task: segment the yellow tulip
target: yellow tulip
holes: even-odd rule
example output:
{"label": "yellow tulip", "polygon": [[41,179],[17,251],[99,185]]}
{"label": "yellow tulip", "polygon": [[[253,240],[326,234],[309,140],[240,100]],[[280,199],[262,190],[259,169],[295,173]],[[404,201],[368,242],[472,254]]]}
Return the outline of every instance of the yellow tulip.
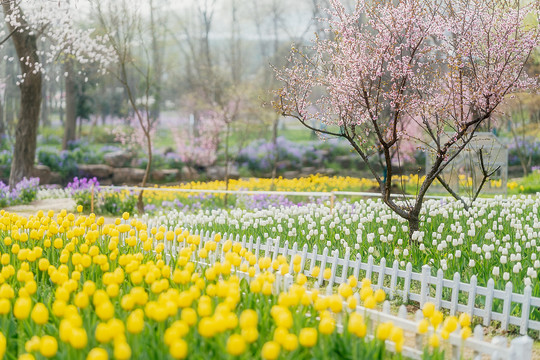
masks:
{"label": "yellow tulip", "polygon": [[440,340],[438,335],[436,334],[432,334],[429,339],[429,345],[434,348],[438,348],[440,344]]}
{"label": "yellow tulip", "polygon": [[264,360],[274,360],[278,358],[280,351],[280,345],[274,341],[269,341],[264,344],[261,351],[261,355]]}
{"label": "yellow tulip", "polygon": [[46,335],[42,337],[40,341],[39,350],[42,356],[49,358],[55,356],[58,350],[58,346],[56,338]]}
{"label": "yellow tulip", "polygon": [[228,353],[234,356],[238,356],[244,353],[246,349],[246,344],[244,339],[241,335],[237,334],[233,334],[228,338],[226,346],[226,349]]}
{"label": "yellow tulip", "polygon": [[47,322],[49,318],[49,312],[46,306],[45,305],[41,303],[37,303],[34,307],[31,314],[31,317],[34,322],[39,325],[44,325],[42,324],[48,323]]}
{"label": "yellow tulip", "polygon": [[314,347],[317,342],[317,330],[314,328],[303,328],[300,330],[299,337],[299,342],[302,346],[307,347]]}
{"label": "yellow tulip", "polygon": [[27,319],[30,314],[31,308],[31,302],[30,298],[24,297],[19,297],[16,301],[13,310],[14,315],[18,320],[22,320]]}
{"label": "yellow tulip", "polygon": [[94,348],[87,354],[86,360],[108,360],[108,354],[106,350],[102,348],[96,348],[98,347]]}
{"label": "yellow tulip", "polygon": [[424,334],[428,332],[429,327],[429,323],[427,319],[422,319],[418,324],[418,331],[420,334]]}
{"label": "yellow tulip", "polygon": [[429,318],[432,316],[435,310],[435,306],[433,303],[427,302],[424,306],[422,310],[424,317]]}

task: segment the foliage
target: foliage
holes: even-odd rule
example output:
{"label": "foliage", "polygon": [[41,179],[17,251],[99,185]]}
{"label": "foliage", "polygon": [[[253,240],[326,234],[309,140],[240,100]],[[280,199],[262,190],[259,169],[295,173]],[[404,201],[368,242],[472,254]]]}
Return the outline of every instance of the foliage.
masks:
{"label": "foliage", "polygon": [[117,214],[120,212],[133,212],[136,206],[137,202],[137,195],[128,191],[115,191],[113,190],[100,193],[96,203],[96,211],[99,213],[113,215]]}
{"label": "foliage", "polygon": [[524,195],[508,198],[480,199],[466,212],[461,203],[447,199],[430,200],[425,203],[424,218],[412,242],[408,241],[408,227],[405,221],[386,207],[380,199],[336,200],[332,206],[328,198],[319,204],[313,203],[291,206],[290,202],[272,204],[269,200],[268,207],[221,209],[206,213],[205,208],[191,213],[175,210],[160,219],[165,225],[231,233],[235,235],[266,239],[280,239],[280,244],[297,242],[299,249],[307,245],[310,252],[316,245],[319,250],[325,247],[338,251],[342,258],[348,251],[353,259],[358,253],[365,261],[371,254],[377,263],[384,257],[388,265],[397,260],[402,270],[410,261],[415,272],[421,272],[422,266],[427,264],[444,272],[446,278],[451,278],[457,271],[463,281],[468,281],[473,275],[477,277],[478,284],[485,286],[490,278],[494,279],[496,288],[503,290],[507,281],[512,281],[515,291],[521,292],[527,284],[531,284],[536,297],[540,295],[540,282],[538,275],[540,268],[540,246],[534,224],[540,221],[534,210],[538,205],[539,199]]}
{"label": "foliage", "polygon": [[283,137],[277,137],[277,149],[274,149],[274,144],[263,139],[255,140],[238,153],[237,161],[242,167],[246,167],[256,175],[271,172],[276,150],[277,152],[277,160],[282,164],[278,164],[278,170],[282,171],[299,169],[303,167],[318,165],[322,164],[322,156],[321,152],[316,150],[313,145],[304,145],[295,143],[287,140]]}
{"label": "foliage", "polygon": [[524,139],[515,139],[515,141],[511,141],[508,146],[509,153],[508,154],[508,165],[520,165],[519,152],[521,152],[525,157],[529,166],[536,164],[540,164],[540,142],[537,138],[533,138],[529,137]]}
{"label": "foliage", "polygon": [[92,190],[97,194],[100,189],[100,185],[98,181],[95,177],[90,179],[86,178],[81,178],[75,177],[72,182],[68,183],[66,187],[67,192],[69,192],[75,201],[78,206],[82,206],[84,211],[90,211],[91,207],[92,195]]}
{"label": "foliage", "polygon": [[[273,359],[284,358],[304,359],[323,358],[367,359],[373,360],[400,359],[405,340],[403,330],[390,322],[379,321],[376,310],[386,298],[383,289],[373,290],[369,278],[359,281],[354,275],[333,294],[323,294],[309,287],[306,275],[300,272],[299,255],[290,260],[283,256],[273,260],[267,257],[257,257],[239,244],[217,236],[198,247],[202,238],[181,229],[149,228],[137,219],[130,221],[126,212],[112,224],[104,224],[104,218],[76,216],[63,210],[56,215],[53,210],[27,218],[7,213],[0,214],[0,249],[4,271],[4,282],[0,288],[0,317],[4,324],[0,333],[0,357],[11,358],[23,353],[40,358],[70,359],[131,358],[143,354],[147,358],[172,359],[228,359],[232,357]],[[470,318],[445,317],[427,305],[423,313],[431,323],[423,324],[420,333],[445,338],[460,325],[466,330],[463,340],[470,335]],[[438,359],[439,342],[431,341],[424,346],[427,359]],[[179,250],[178,256],[165,263],[165,246],[174,242]],[[280,290],[274,285],[281,282],[291,268],[294,284]],[[12,221],[22,225],[16,231],[3,225]],[[397,355],[387,350],[386,341],[394,345]],[[329,280],[330,269],[321,269]],[[223,264],[216,262],[217,257],[226,259]],[[55,234],[51,239],[45,232]]]}
{"label": "foliage", "polygon": [[[153,154],[152,161],[152,169],[181,169],[183,166],[183,162],[180,156],[175,153],[170,152],[165,155],[157,154]],[[146,168],[148,159],[144,158],[139,158],[141,159],[137,159],[137,167],[142,169]]]}
{"label": "foliage", "polygon": [[0,153],[0,166],[1,170],[0,175],[1,178],[8,178],[9,176],[11,166],[12,158],[12,151],[10,150],[1,150]]}
{"label": "foliage", "polygon": [[540,192],[540,172],[539,170],[535,170],[520,181],[520,190],[522,193],[529,194],[535,194],[539,192]]}
{"label": "foliage", "polygon": [[24,178],[23,180],[18,183],[12,188],[0,181],[0,208],[19,204],[24,204],[32,202],[35,198],[38,190],[39,182],[39,178],[32,178],[28,179]]}
{"label": "foliage", "polygon": [[[42,149],[38,150],[37,157],[40,164],[47,166],[53,171],[58,172],[61,176],[64,181],[74,177],[78,174],[77,160],[74,153],[70,151],[62,151],[59,153],[56,151]],[[79,154],[83,154],[80,151]]]}

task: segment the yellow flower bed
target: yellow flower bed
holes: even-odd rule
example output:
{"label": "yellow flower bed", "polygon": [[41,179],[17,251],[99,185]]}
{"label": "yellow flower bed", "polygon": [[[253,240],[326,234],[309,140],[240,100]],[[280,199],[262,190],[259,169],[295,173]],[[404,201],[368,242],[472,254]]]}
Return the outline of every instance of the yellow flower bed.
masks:
{"label": "yellow flower bed", "polygon": [[[347,191],[360,192],[377,190],[380,187],[375,179],[338,176],[331,177],[317,174],[301,178],[287,179],[280,177],[275,179],[273,183],[271,179],[266,178],[230,179],[228,190],[277,191],[304,192],[318,192]],[[171,201],[192,196],[197,196],[201,198],[211,197],[224,198],[224,194],[215,193],[181,192],[160,191],[157,189],[182,189],[186,190],[190,189],[201,190],[225,190],[226,186],[224,181],[213,181],[205,182],[195,181],[179,185],[159,187],[155,186],[156,190],[150,190],[145,192],[145,197],[150,203],[159,204],[163,201]],[[417,189],[419,185],[424,181],[425,177],[417,174],[393,176],[392,180],[395,185],[409,189]],[[472,179],[461,176],[459,181],[461,187],[470,187],[473,183]],[[500,180],[490,180],[489,184],[493,188],[499,188],[503,185]],[[518,186],[516,182],[508,182],[508,189],[512,190]],[[434,182],[438,185],[438,180]]]}
{"label": "yellow flower bed", "polygon": [[[130,220],[127,212],[113,224],[105,224],[102,217],[76,215],[65,211],[42,213],[28,218],[0,211],[0,358],[117,359],[142,358],[146,359],[287,358],[292,359],[337,358],[343,354],[358,359],[380,359],[389,357],[384,340],[394,341],[398,353],[403,348],[404,332],[390,323],[379,324],[374,339],[368,339],[365,315],[356,311],[359,300],[368,308],[374,308],[385,299],[383,290],[373,291],[369,280],[359,282],[353,277],[339,287],[337,295],[323,296],[308,287],[308,278],[301,272],[299,255],[290,261],[281,255],[274,261],[269,258],[259,258],[239,244],[219,237],[200,245],[201,238],[183,229],[148,228],[138,220]],[[279,292],[276,287],[280,277],[288,273],[292,266],[295,282],[288,290]],[[442,337],[456,329],[452,320],[440,330]],[[431,324],[436,335],[442,319],[431,315]],[[431,353],[436,357],[438,345],[433,339]],[[330,269],[323,269],[324,279],[330,279]],[[338,321],[345,325],[339,334],[337,328]],[[166,253],[176,254],[167,261]]]}

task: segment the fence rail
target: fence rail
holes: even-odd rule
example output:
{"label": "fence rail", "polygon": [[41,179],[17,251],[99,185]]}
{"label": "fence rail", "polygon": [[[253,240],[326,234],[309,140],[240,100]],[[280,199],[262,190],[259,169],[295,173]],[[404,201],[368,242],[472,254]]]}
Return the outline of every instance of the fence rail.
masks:
{"label": "fence rail", "polygon": [[[531,360],[533,341],[529,336],[523,336],[513,339],[508,347],[508,339],[496,335],[491,342],[483,340],[483,326],[477,325],[474,330],[472,337],[464,341],[456,333],[450,334],[451,354],[452,359],[457,360],[462,357],[463,349],[468,349],[475,360],[487,358],[494,360],[512,359]],[[413,345],[404,345],[402,354],[413,359],[422,359],[425,342],[425,336],[418,333],[418,321],[422,316],[421,310],[416,312],[416,322],[407,318],[407,310],[404,304],[400,306],[397,316],[390,313],[390,303],[385,300],[382,311],[373,310],[358,306],[355,310],[366,315],[368,322],[369,335],[372,339],[377,324],[388,321],[408,333],[413,334],[415,340]],[[235,240],[241,243],[243,247],[255,252],[255,256],[269,256],[276,260],[278,254],[293,257],[297,254],[295,243],[292,249],[288,248],[287,244],[283,247],[268,242],[262,246],[259,238],[254,244],[252,237],[248,242],[245,236],[240,240],[238,235]],[[344,281],[349,271],[345,271],[339,278],[335,275],[339,258],[345,266],[350,263],[334,255],[331,262],[332,266],[332,276],[326,287],[326,296],[334,292],[334,284]],[[293,283],[292,266],[291,271],[283,276],[278,273],[274,285],[274,293],[288,290]],[[176,235],[174,240],[165,242],[164,253],[168,264],[186,244],[177,242]],[[234,240],[232,235],[224,234],[211,259],[223,261],[225,257],[222,250],[222,245],[226,239]],[[206,242],[214,239],[215,233],[201,233],[195,229],[194,234],[201,235],[200,250]],[[304,245],[301,266],[303,271],[307,260],[307,249]],[[328,253],[327,248],[325,248],[326,257],[313,252],[316,261],[326,261]],[[352,268],[356,276],[358,276],[361,261],[356,261]],[[387,348],[391,351],[395,351],[395,345],[391,340],[386,340]],[[237,275],[250,281],[248,274],[238,270]],[[412,277],[425,277],[425,274],[420,274],[409,272]],[[372,273],[378,270],[371,260]],[[315,283],[316,287],[322,284],[319,277]],[[338,322],[338,329],[342,329],[343,325]],[[359,292],[354,295],[359,302]],[[378,266],[382,270],[385,266]],[[312,270],[315,265],[310,265]],[[309,272],[303,272],[309,276]],[[345,302],[343,307],[347,309]]]}
{"label": "fence rail", "polygon": [[[269,239],[263,244],[260,237],[255,238],[224,233],[222,237],[238,242],[258,257],[264,256],[276,261],[277,255],[283,255],[290,260],[297,255],[301,256],[300,269],[305,275],[314,279],[314,287],[322,287],[324,282],[329,289],[346,281],[351,274],[359,279],[361,270],[365,277],[373,280],[374,287],[383,289],[391,299],[401,298],[404,303],[411,301],[418,302],[421,308],[426,302],[433,302],[437,309],[447,309],[452,316],[458,312],[466,312],[472,317],[480,317],[485,327],[491,325],[492,321],[499,321],[501,330],[508,330],[509,325],[517,326],[521,335],[526,335],[529,329],[540,330],[540,321],[531,319],[531,308],[540,308],[540,298],[532,296],[532,286],[526,286],[523,294],[513,293],[513,283],[507,282],[504,290],[494,289],[494,279],[490,279],[485,287],[477,285],[477,279],[474,274],[468,283],[461,281],[460,273],[455,273],[452,279],[445,279],[442,269],[438,269],[435,276],[431,275],[431,266],[423,265],[421,273],[413,272],[411,262],[407,263],[405,269],[400,269],[398,261],[394,261],[391,267],[387,267],[385,258],[380,259],[379,264],[375,264],[374,258],[370,255],[365,263],[359,253],[353,258],[348,248],[343,258],[339,257],[339,252],[325,247],[320,254],[316,244],[310,252],[306,243],[300,250],[296,242],[291,245],[286,240],[281,247],[279,239]],[[193,227],[190,232],[201,235],[200,248],[206,242],[214,239],[215,233],[203,233]],[[176,241],[165,242],[165,249],[174,253]],[[148,228],[158,227],[162,225],[155,219],[147,221]],[[331,277],[324,280],[324,269],[331,268]],[[502,302],[502,313],[494,307],[494,301]],[[320,272],[313,277],[314,267],[319,266]],[[294,274],[292,265],[289,270],[289,274]]]}

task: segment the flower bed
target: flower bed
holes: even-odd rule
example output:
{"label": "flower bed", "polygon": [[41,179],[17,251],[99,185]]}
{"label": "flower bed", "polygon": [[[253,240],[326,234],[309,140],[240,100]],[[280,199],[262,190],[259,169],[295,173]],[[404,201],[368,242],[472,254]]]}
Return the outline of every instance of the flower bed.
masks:
{"label": "flower bed", "polygon": [[[2,264],[0,294],[0,355],[66,359],[127,359],[144,354],[145,358],[176,359],[239,358],[288,359],[336,358],[373,359],[399,358],[404,344],[403,330],[389,322],[372,325],[367,316],[357,311],[358,299],[368,308],[373,309],[384,300],[384,292],[372,290],[369,280],[359,282],[353,277],[333,295],[323,296],[314,290],[308,291],[308,280],[303,274],[295,272],[293,285],[281,293],[276,286],[276,278],[299,266],[296,258],[289,264],[282,256],[273,261],[269,258],[258,258],[239,244],[217,238],[198,249],[201,239],[185,230],[148,229],[141,221],[128,221],[129,213],[110,225],[104,225],[103,218],[79,216],[63,211],[55,215],[52,211],[25,218],[1,211],[0,216],[0,260]],[[425,345],[425,359],[441,358],[440,343],[462,323],[464,339],[470,335],[470,319],[450,317],[445,322],[441,313],[428,309],[426,315],[431,321],[419,323],[419,331],[430,339]],[[177,248],[177,255],[167,259],[163,252],[166,245]],[[397,356],[388,350],[388,343],[397,351]],[[368,336],[371,330],[376,336]]]}
{"label": "flower bed", "polygon": [[38,190],[39,182],[39,178],[32,178],[28,179],[24,178],[22,181],[17,184],[12,188],[0,181],[0,208],[13,205],[24,204],[28,203],[34,200],[36,196]]}
{"label": "flower bed", "polygon": [[310,252],[315,245],[320,249],[328,247],[332,250],[337,249],[342,257],[348,250],[353,257],[360,254],[364,260],[371,254],[377,262],[383,257],[389,265],[396,259],[403,269],[407,262],[412,262],[414,272],[420,272],[424,263],[443,270],[448,279],[456,272],[460,273],[462,280],[468,281],[473,274],[477,276],[479,284],[485,286],[490,278],[494,279],[496,288],[503,290],[507,281],[513,281],[515,292],[522,292],[527,284],[532,285],[534,296],[540,296],[540,282],[537,277],[540,266],[540,245],[538,225],[540,221],[536,208],[540,205],[538,197],[522,196],[508,199],[481,199],[466,212],[460,202],[448,200],[430,200],[425,203],[420,230],[414,237],[413,242],[409,242],[407,222],[394,213],[380,200],[362,200],[355,202],[346,201],[338,202],[332,207],[329,203],[290,207],[271,207],[261,210],[248,211],[241,209],[204,211],[189,213],[174,211],[157,219],[166,226],[177,226],[257,237],[279,239],[282,245],[285,241],[298,243],[299,249],[306,243]]}

